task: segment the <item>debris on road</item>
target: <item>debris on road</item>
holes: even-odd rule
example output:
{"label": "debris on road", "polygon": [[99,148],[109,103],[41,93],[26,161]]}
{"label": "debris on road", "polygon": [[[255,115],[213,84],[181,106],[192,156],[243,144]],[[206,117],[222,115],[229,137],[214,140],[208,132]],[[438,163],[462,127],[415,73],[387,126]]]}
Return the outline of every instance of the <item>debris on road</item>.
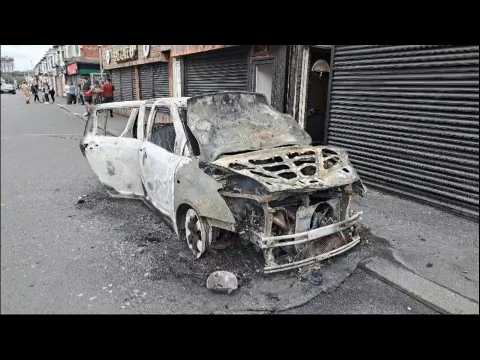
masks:
{"label": "debris on road", "polygon": [[238,288],[238,282],[237,278],[233,273],[226,271],[216,271],[211,273],[207,279],[206,285],[208,289],[214,291],[223,293],[227,293],[229,294]]}
{"label": "debris on road", "polygon": [[80,204],[85,202],[85,197],[86,199],[87,195],[81,195],[83,196],[79,196],[77,200],[76,204]]}
{"label": "debris on road", "polygon": [[135,253],[139,253],[139,254],[143,253],[146,249],[146,246],[139,246],[135,251]]}

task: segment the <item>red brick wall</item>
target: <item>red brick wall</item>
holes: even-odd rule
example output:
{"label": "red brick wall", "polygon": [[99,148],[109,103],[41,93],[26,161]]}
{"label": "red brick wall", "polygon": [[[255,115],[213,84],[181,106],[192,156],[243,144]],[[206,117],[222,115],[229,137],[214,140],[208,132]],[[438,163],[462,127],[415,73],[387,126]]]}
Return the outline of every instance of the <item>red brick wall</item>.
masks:
{"label": "red brick wall", "polygon": [[81,56],[87,58],[95,59],[99,59],[99,50],[98,45],[80,45],[81,47]]}

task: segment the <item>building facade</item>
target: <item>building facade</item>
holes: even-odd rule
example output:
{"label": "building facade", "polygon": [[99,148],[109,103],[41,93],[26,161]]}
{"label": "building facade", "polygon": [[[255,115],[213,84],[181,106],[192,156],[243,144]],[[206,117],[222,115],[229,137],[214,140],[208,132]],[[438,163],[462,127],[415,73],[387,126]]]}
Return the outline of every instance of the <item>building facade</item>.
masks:
{"label": "building facade", "polygon": [[262,92],[276,109],[291,114],[311,136],[314,144],[331,144],[345,148],[366,184],[464,215],[478,219],[479,191],[479,117],[478,106],[479,46],[425,45],[305,45],[283,46],[256,45],[252,46],[226,45],[128,45],[104,47],[102,58],[104,69],[110,71],[116,88],[116,100],[144,99],[169,95],[178,96],[194,96],[214,91],[237,90]]}
{"label": "building facade", "polygon": [[287,46],[267,46],[191,45],[115,45],[102,47],[102,54],[103,69],[109,73],[116,89],[115,100],[120,101],[139,99],[147,99],[168,96],[193,96],[215,91],[226,91],[230,90],[253,91],[264,93],[271,104],[278,109],[283,111],[284,105],[284,100],[287,53]]}
{"label": "building facade", "polygon": [[1,68],[1,73],[4,74],[9,74],[14,72],[14,59],[11,57],[2,57],[0,58]]}
{"label": "building facade", "polygon": [[63,59],[65,66],[65,82],[69,84],[77,84],[81,77],[89,77],[100,72],[100,68],[99,45],[63,45]]}

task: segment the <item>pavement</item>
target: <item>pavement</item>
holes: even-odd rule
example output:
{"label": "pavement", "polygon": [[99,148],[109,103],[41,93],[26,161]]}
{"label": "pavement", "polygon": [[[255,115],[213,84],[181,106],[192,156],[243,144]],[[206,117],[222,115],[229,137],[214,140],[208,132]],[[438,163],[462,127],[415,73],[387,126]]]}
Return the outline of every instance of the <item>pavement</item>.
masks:
{"label": "pavement", "polygon": [[[457,300],[454,307],[459,309],[460,313],[479,313],[479,232],[478,223],[431,207],[370,189],[366,198],[361,199],[355,204],[364,211],[362,222],[372,234],[387,241],[394,261],[390,261],[390,268],[387,272],[382,265],[370,264],[370,271],[377,272],[379,276],[390,282],[397,283],[396,273],[406,269],[414,275],[405,274],[406,279],[398,287],[423,301],[431,303],[431,293],[438,293],[440,287],[450,292],[444,295]],[[450,314],[453,304],[446,305],[440,297],[433,305],[445,312]],[[424,292],[418,292],[418,277],[425,280],[422,286]]]}
{"label": "pavement", "polygon": [[[65,105],[60,97],[55,104],[25,104],[21,95],[1,95],[1,313],[163,313],[283,313],[306,314],[432,314],[449,312],[468,313],[465,306],[478,305],[478,225],[422,205],[372,191],[356,205],[364,210],[364,221],[369,233],[362,245],[350,254],[338,257],[321,265],[323,280],[321,287],[293,277],[262,277],[247,272],[255,266],[255,256],[248,249],[217,251],[195,263],[188,258],[184,244],[180,244],[170,229],[139,201],[109,198],[82,156],[78,147],[85,122],[73,113],[82,114],[86,110],[80,105]],[[235,267],[241,273],[239,290],[229,296],[213,294],[205,288],[204,274],[220,265]],[[461,307],[445,309],[445,304],[438,306],[438,297],[450,296],[450,291],[468,302]],[[421,291],[433,284],[441,287],[440,292],[428,299]],[[415,276],[404,276],[392,284],[392,269],[407,271]],[[118,130],[127,118],[117,116],[110,123]],[[84,196],[85,202],[77,203],[78,196]],[[450,305],[457,306],[455,295]]]}

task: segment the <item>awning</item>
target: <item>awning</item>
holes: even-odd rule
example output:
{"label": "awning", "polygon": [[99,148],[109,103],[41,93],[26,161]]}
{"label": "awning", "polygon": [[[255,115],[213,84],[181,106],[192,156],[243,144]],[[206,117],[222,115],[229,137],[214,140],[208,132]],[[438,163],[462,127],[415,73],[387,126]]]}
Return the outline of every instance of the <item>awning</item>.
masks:
{"label": "awning", "polygon": [[96,73],[100,71],[99,67],[94,68],[90,67],[82,67],[82,65],[80,65],[79,74],[82,75],[90,75],[92,73]]}

